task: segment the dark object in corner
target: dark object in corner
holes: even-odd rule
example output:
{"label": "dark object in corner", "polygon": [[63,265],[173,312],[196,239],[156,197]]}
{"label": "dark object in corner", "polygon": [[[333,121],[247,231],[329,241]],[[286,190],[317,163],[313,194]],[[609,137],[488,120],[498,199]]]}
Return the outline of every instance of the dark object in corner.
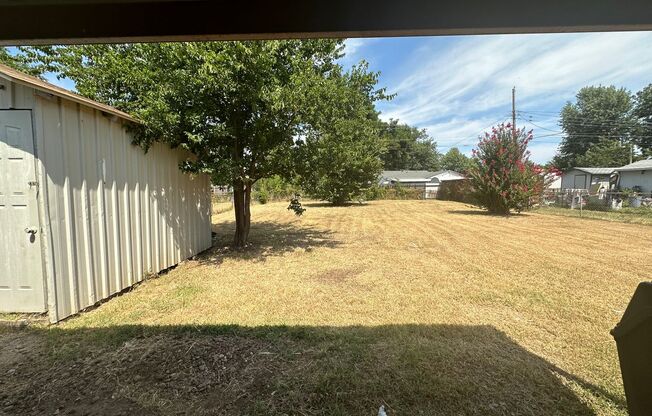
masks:
{"label": "dark object in corner", "polygon": [[649,415],[652,410],[652,282],[641,282],[637,288],[620,322],[611,332],[617,343],[620,365],[629,413],[632,416]]}

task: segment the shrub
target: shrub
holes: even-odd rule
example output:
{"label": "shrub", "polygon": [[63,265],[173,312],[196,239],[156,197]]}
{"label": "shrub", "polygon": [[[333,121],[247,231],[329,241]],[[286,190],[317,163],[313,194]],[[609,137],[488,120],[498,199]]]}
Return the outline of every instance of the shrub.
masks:
{"label": "shrub", "polygon": [[269,200],[269,195],[268,191],[263,189],[264,190],[261,190],[257,191],[256,196],[256,200],[261,204],[266,204]]}
{"label": "shrub", "polygon": [[376,185],[372,187],[365,192],[364,197],[367,200],[410,200],[423,199],[424,193],[423,189],[408,187],[398,184],[390,186],[385,186]]}
{"label": "shrub", "polygon": [[440,184],[437,194],[437,199],[442,200],[456,201],[459,202],[470,203],[474,202],[472,195],[473,191],[469,180],[456,180],[454,181],[445,181]]}
{"label": "shrub", "polygon": [[487,133],[480,139],[477,148],[473,150],[473,165],[469,172],[473,188],[473,195],[477,204],[492,213],[508,215],[511,210],[519,212],[528,208],[532,199],[540,198],[544,188],[544,183],[541,168],[529,160],[529,153],[527,146],[533,136],[531,131],[513,130],[510,124],[502,124],[492,130],[491,134]]}
{"label": "shrub", "polygon": [[608,210],[607,201],[596,196],[588,196],[585,200],[586,202],[583,209],[589,210],[600,211],[604,211]]}
{"label": "shrub", "polygon": [[364,195],[364,199],[369,200],[381,200],[386,199],[387,191],[388,188],[380,186],[381,185],[374,185],[367,190]]}
{"label": "shrub", "polygon": [[256,182],[254,186],[254,194],[255,198],[259,203],[264,204],[270,201],[277,200],[288,200],[298,192],[298,187],[294,184],[277,175],[271,177],[262,179]]}
{"label": "shrub", "polygon": [[403,186],[399,184],[397,184],[392,188],[395,195],[395,199],[407,200],[418,199],[422,199],[423,197],[424,190],[422,189]]}
{"label": "shrub", "polygon": [[393,200],[410,200],[423,199],[424,191],[423,189],[408,187],[398,184],[396,184],[391,187],[386,188],[384,195],[384,199]]}

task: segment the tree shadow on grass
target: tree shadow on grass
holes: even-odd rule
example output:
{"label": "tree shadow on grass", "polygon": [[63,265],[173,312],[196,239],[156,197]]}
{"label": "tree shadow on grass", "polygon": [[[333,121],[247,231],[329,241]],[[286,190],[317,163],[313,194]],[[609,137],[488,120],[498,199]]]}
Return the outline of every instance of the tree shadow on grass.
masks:
{"label": "tree shadow on grass", "polygon": [[111,416],[120,414],[265,415],[297,414],[316,415],[372,415],[384,403],[390,415],[546,415],[558,414],[595,415],[567,385],[575,383],[582,395],[590,395],[612,407],[624,409],[624,398],[569,374],[523,348],[503,333],[490,326],[432,325],[389,325],[370,327],[250,327],[205,325],[201,326],[123,326],[75,329],[13,329],[0,332],[0,388],[0,413],[13,414],[99,414]]}
{"label": "tree shadow on grass", "polygon": [[220,264],[227,258],[234,258],[258,261],[264,261],[271,256],[277,256],[298,250],[309,251],[318,247],[334,248],[342,244],[333,238],[333,232],[304,225],[296,225],[289,223],[281,223],[269,221],[257,222],[252,222],[250,232],[248,246],[240,250],[233,248],[233,237],[235,230],[235,222],[231,221],[213,225],[214,236],[213,241],[213,247],[197,257],[198,262],[205,264]]}

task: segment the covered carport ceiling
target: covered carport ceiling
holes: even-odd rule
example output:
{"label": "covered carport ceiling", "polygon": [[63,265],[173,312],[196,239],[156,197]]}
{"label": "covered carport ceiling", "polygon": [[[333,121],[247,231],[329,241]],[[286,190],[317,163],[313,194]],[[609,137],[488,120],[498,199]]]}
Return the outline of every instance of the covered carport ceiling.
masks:
{"label": "covered carport ceiling", "polygon": [[0,45],[181,40],[290,38],[473,34],[587,31],[652,30],[652,0],[373,0],[241,0],[237,1],[151,0],[0,0]]}

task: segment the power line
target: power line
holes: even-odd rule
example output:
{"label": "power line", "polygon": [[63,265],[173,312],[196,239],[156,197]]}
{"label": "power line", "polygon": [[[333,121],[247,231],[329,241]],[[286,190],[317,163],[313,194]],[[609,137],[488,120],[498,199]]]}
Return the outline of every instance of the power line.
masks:
{"label": "power line", "polygon": [[[606,121],[598,121],[591,119],[579,116],[568,116],[560,120],[567,124],[575,125],[600,126],[604,126],[621,127],[630,125],[635,126],[635,124],[652,126],[652,122],[642,120],[620,121],[615,120],[613,121],[604,120]],[[527,111],[518,111],[519,114],[528,113]],[[533,116],[529,116],[529,118],[524,120],[531,120]]]}
{"label": "power line", "polygon": [[552,134],[547,134],[538,136],[534,136],[533,139],[534,140],[541,138],[550,137],[564,137],[560,134],[558,133],[554,133]]}
{"label": "power line", "polygon": [[559,112],[546,111],[540,110],[519,110],[519,112],[526,113],[536,113],[553,114],[559,114]]}
{"label": "power line", "polygon": [[[523,121],[539,129],[551,132],[553,134],[538,135],[533,138],[537,143],[558,144],[558,142],[545,141],[540,141],[537,139],[548,137],[553,137],[566,138],[569,134],[561,130],[554,130],[540,125],[534,122],[532,115],[527,118],[527,114],[533,114],[536,118],[546,114],[557,115],[560,113],[550,111],[536,110],[516,110],[515,103],[515,87],[512,91],[512,114],[500,119],[484,128],[478,133],[463,138],[451,144],[439,146],[441,148],[445,148],[449,149],[458,146],[466,140],[479,137],[488,129],[496,125],[505,123],[511,115],[513,126],[515,126],[516,119]],[[568,126],[579,127],[591,127],[595,129],[614,129],[628,126],[629,122],[625,121],[597,121],[579,116],[566,117],[564,124]],[[634,134],[630,132],[626,134],[610,134],[610,132],[601,133],[597,132],[591,132],[587,133],[577,133],[573,134],[573,140],[584,140],[594,142],[599,141],[599,139],[622,139],[628,136],[632,136],[635,138],[652,138],[652,133],[648,134]],[[639,121],[637,123],[646,125],[652,127],[652,122]],[[447,138],[436,138],[436,140],[442,140]],[[461,146],[468,146],[466,143]],[[521,114],[521,118],[516,116]]]}
{"label": "power line", "polygon": [[560,132],[561,131],[549,129],[538,125],[533,122],[529,120],[527,120],[523,118],[518,118],[521,120],[531,124],[538,128],[549,131],[558,132]]}
{"label": "power line", "polygon": [[[521,119],[524,121],[537,127],[544,130],[550,131],[553,133],[541,135],[536,135],[533,137],[533,141],[539,144],[561,144],[561,140],[557,142],[547,141],[541,141],[540,139],[548,137],[558,137],[563,140],[569,136],[563,131],[556,131],[542,127],[530,121]],[[576,141],[582,141],[594,144],[603,139],[617,140],[623,138],[619,135],[611,135],[594,133],[596,134],[584,134],[574,135],[573,140]],[[652,138],[652,135],[637,135],[636,138]]]}
{"label": "power line", "polygon": [[[605,139],[622,139],[623,137],[619,135],[592,134],[578,134],[572,136],[574,140]],[[568,134],[564,132],[553,132],[552,134],[548,134],[541,136],[535,136],[535,138],[542,137],[555,136],[564,137],[568,137]],[[648,135],[643,136],[636,136],[636,138],[651,138],[652,136]]]}
{"label": "power line", "polygon": [[[449,149],[455,147],[464,141],[467,140],[478,137],[488,129],[498,124],[503,124],[508,118],[508,116],[506,116],[492,123],[488,126],[482,129],[480,133],[475,133],[466,137],[463,138],[456,142],[449,145],[443,146],[438,146],[441,148],[447,148]],[[436,140],[440,140],[441,138],[437,139],[436,137]]]}
{"label": "power line", "polygon": [[[612,121],[614,122],[606,121],[588,121],[587,119],[575,118],[568,118],[570,119],[561,120],[560,124],[578,125],[590,127],[590,126],[607,127],[636,127],[637,123],[633,122],[620,122]],[[649,125],[646,121],[645,123],[638,123],[639,125],[642,124]]]}

